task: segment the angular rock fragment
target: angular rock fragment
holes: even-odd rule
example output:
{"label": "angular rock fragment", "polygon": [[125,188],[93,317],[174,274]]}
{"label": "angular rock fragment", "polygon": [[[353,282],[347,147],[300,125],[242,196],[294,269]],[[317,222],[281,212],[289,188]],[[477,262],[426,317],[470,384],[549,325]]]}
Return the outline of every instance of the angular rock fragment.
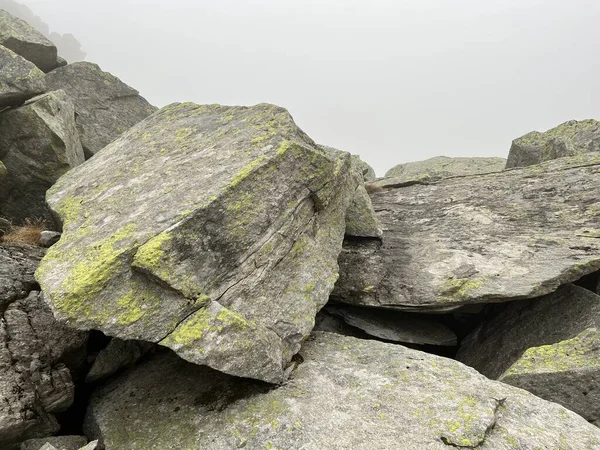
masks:
{"label": "angular rock fragment", "polygon": [[559,403],[591,421],[600,419],[600,392],[597,381],[600,377],[600,296],[578,286],[567,285],[559,288],[555,293],[535,299],[511,303],[495,318],[480,325],[463,343],[457,357],[461,361],[475,368],[484,375],[527,390],[545,399]]}
{"label": "angular rock fragment", "polygon": [[0,245],[0,312],[5,310],[11,303],[19,299],[25,298],[31,291],[37,287],[37,283],[34,277],[34,273],[45,253],[43,249],[31,246],[7,245]]}
{"label": "angular rock fragment", "polygon": [[589,153],[572,158],[565,158],[522,169],[482,175],[451,178],[428,185],[417,185],[387,189],[372,194],[373,205],[384,231],[382,241],[346,241],[340,259],[340,277],[333,294],[334,299],[347,303],[366,306],[380,306],[410,310],[446,311],[466,304],[502,302],[541,296],[600,268],[600,206],[597,190],[600,180],[600,153]]}
{"label": "angular rock fragment", "polygon": [[33,64],[0,44],[0,108],[8,106],[20,105],[25,101],[44,92],[45,88],[44,73]]}
{"label": "angular rock fragment", "polygon": [[84,162],[83,152],[75,126],[75,115],[72,103],[64,91],[54,91],[30,100],[22,107],[0,113],[0,156],[8,171],[8,175],[0,179],[0,214],[18,223],[30,218],[44,218],[48,224],[52,224],[53,219],[46,205],[45,198],[46,191],[61,176],[70,169]]}
{"label": "angular rock fragment", "polygon": [[121,369],[134,365],[143,355],[153,348],[153,344],[142,341],[125,341],[114,337],[110,342],[107,347],[99,353],[86,377],[86,382],[91,383],[108,377],[115,374]]}
{"label": "angular rock fragment", "polygon": [[553,448],[562,443],[571,450],[597,450],[600,446],[600,430],[575,414],[558,405],[540,399],[522,390],[490,380],[458,362],[390,344],[362,340],[325,333],[317,333],[303,347],[301,355],[303,359],[286,384],[276,389],[257,382],[242,380],[184,362],[171,353],[160,354],[110,383],[93,396],[86,418],[85,432],[103,441],[107,449],[115,450],[200,448],[299,449],[426,449],[475,448],[495,450]]}
{"label": "angular rock fragment", "polygon": [[55,45],[29,24],[1,9],[0,10],[0,44],[26,59],[34,64],[44,72],[48,72],[57,67],[57,49]]}
{"label": "angular rock fragment", "polygon": [[542,133],[534,131],[514,140],[509,153],[506,168],[524,167],[559,158],[578,155],[589,152],[600,152],[600,122],[591,119],[582,121],[569,121],[554,128]]}
{"label": "angular rock fragment", "polygon": [[340,153],[335,157],[317,147],[296,125],[284,109],[265,104],[248,108],[175,104],[161,110],[122,136],[84,164],[62,177],[48,193],[48,204],[64,222],[62,239],[49,250],[36,275],[56,316],[79,329],[97,329],[111,336],[155,342],[174,349],[182,358],[235,375],[275,382],[284,380],[284,369],[314,325],[315,314],[327,301],[338,274],[337,260],[344,235],[345,212],[356,187],[349,154]]}
{"label": "angular rock fragment", "polygon": [[374,169],[367,163],[361,159],[359,155],[351,155],[354,161],[359,167],[363,177],[363,180],[366,182],[372,181],[376,179],[376,174]]}
{"label": "angular rock fragment", "polygon": [[88,443],[86,436],[56,436],[54,437],[40,438],[28,440],[22,443],[20,450],[40,450],[46,443],[58,450],[78,450],[82,447],[85,447]]}
{"label": "angular rock fragment", "polygon": [[98,65],[87,62],[77,62],[54,70],[45,77],[48,89],[56,90],[63,89],[69,96],[73,102],[77,116],[76,120],[80,138],[87,158],[92,156],[131,127],[155,112],[157,108],[151,105],[135,90],[110,73],[102,71]]}
{"label": "angular rock fragment", "polygon": [[457,346],[457,338],[453,331],[444,325],[436,321],[430,316],[418,315],[393,311],[387,311],[370,308],[360,308],[348,306],[332,306],[325,307],[326,312],[340,318],[349,325],[357,328],[372,336],[389,341],[409,344],[439,346]]}
{"label": "angular rock fragment", "polygon": [[506,159],[493,157],[454,157],[438,156],[422,161],[399,164],[388,171],[385,176],[387,178],[392,178],[394,183],[403,183],[413,181],[436,181],[441,179],[450,177],[481,174],[502,171],[505,167],[506,163]]}

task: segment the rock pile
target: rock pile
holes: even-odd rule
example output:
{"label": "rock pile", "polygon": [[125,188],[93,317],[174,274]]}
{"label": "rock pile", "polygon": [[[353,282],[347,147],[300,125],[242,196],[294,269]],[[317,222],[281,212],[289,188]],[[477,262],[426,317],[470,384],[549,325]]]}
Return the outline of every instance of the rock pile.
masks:
{"label": "rock pile", "polygon": [[177,103],[157,110],[122,82],[90,62],[60,66],[55,49],[26,24],[2,11],[0,21],[0,147],[0,369],[0,448],[9,450],[238,448],[257,449],[600,449],[599,419],[600,280],[600,155],[593,121],[568,124],[514,143],[508,162],[500,158],[440,158],[396,167],[385,179],[375,179],[373,170],[356,156],[316,143],[299,129],[286,109],[267,104],[245,107]]}

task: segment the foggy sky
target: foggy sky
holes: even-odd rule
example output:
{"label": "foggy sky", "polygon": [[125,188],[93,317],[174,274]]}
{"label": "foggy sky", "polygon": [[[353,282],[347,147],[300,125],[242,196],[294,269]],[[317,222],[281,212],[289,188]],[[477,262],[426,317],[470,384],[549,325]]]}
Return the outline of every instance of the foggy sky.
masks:
{"label": "foggy sky", "polygon": [[437,156],[507,156],[511,140],[534,129],[542,131],[571,119],[600,118],[600,59],[597,52],[600,39],[600,0],[583,0],[257,0],[21,0],[57,32],[75,34],[91,60],[140,91],[152,103],[160,107],[176,101],[249,105],[268,101],[288,108],[298,124],[317,142],[362,155],[381,175],[394,164]]}

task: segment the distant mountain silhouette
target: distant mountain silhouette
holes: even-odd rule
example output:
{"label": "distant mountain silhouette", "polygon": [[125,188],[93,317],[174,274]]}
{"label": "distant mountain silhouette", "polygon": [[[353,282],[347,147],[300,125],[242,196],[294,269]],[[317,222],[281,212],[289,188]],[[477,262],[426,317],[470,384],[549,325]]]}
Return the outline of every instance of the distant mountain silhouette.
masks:
{"label": "distant mountain silhouette", "polygon": [[69,62],[72,62],[85,60],[87,54],[81,49],[81,45],[73,35],[69,33],[61,34],[54,31],[51,32],[49,26],[38,16],[33,13],[28,7],[13,0],[0,0],[0,8],[17,17],[27,22],[39,31],[56,45],[59,55]]}

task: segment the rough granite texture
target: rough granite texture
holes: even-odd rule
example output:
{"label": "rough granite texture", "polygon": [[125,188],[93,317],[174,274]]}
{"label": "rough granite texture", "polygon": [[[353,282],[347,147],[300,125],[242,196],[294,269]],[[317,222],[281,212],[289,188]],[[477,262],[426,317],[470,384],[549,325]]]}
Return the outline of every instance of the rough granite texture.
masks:
{"label": "rough granite texture", "polygon": [[53,218],[46,205],[45,196],[47,190],[68,170],[84,162],[83,150],[77,134],[73,105],[64,91],[54,91],[30,100],[21,107],[0,113],[0,157],[8,171],[8,175],[0,179],[0,215],[13,220],[17,224],[28,218],[43,218],[50,227],[53,222]]}
{"label": "rough granite texture", "polygon": [[503,170],[506,164],[506,159],[494,157],[454,157],[438,156],[426,160],[399,164],[388,171],[385,176],[387,178],[393,178],[395,182],[399,183],[411,181],[434,181],[449,177],[480,174],[501,171]]}
{"label": "rough granite texture", "polygon": [[346,241],[340,259],[340,278],[332,295],[337,300],[356,305],[389,307],[410,310],[445,311],[467,304],[501,302],[541,296],[600,268],[600,202],[597,197],[600,180],[600,153],[587,153],[577,157],[565,158],[526,168],[496,173],[452,178],[426,185],[416,184],[393,188],[383,188],[371,195],[375,210],[384,230],[382,241]]}
{"label": "rough granite texture", "polygon": [[600,419],[600,392],[597,387],[600,376],[600,342],[597,331],[600,327],[600,296],[578,286],[568,285],[559,288],[555,293],[535,299],[508,304],[506,309],[490,321],[482,323],[475,331],[464,340],[457,356],[460,361],[475,368],[484,375],[527,390],[545,399],[559,403],[591,421]]}
{"label": "rough granite texture", "polygon": [[542,449],[595,450],[600,449],[600,430],[564,407],[540,399],[522,390],[490,380],[458,362],[391,344],[363,340],[326,333],[317,333],[301,348],[302,361],[284,386],[273,389],[262,383],[235,378],[184,362],[171,353],[160,354],[94,393],[86,418],[85,433],[103,440],[108,450],[235,449],[302,449],[307,450],[388,449],[451,450],[456,448],[486,450]]}
{"label": "rough granite texture", "polygon": [[45,253],[45,250],[34,246],[28,246],[0,244],[0,312],[4,311],[12,302],[26,297],[31,291],[37,287],[37,283],[34,277],[34,273]]}
{"label": "rough granite texture", "polygon": [[82,447],[86,446],[88,442],[87,438],[84,436],[55,436],[57,437],[52,437],[33,439],[26,441],[21,444],[20,450],[40,450],[43,445],[47,443],[57,450],[78,450]]}
{"label": "rough granite texture", "polygon": [[0,108],[8,106],[20,105],[26,100],[42,93],[45,91],[44,73],[33,64],[5,47],[0,45],[0,84]]}
{"label": "rough granite texture", "polygon": [[102,71],[98,65],[87,62],[77,62],[54,70],[46,76],[46,82],[49,89],[57,90],[62,89],[69,95],[73,102],[77,116],[77,127],[86,157],[89,158],[99,151],[131,127],[155,112],[157,108],[151,105],[135,90],[110,73]]}
{"label": "rough granite texture", "polygon": [[339,152],[336,157],[322,150],[299,129],[285,109],[265,104],[249,107],[200,106],[191,103],[169,105],[130,130],[84,164],[65,175],[48,191],[48,204],[64,222],[62,239],[50,248],[36,275],[56,316],[75,328],[100,330],[110,336],[154,342],[174,349],[182,358],[235,375],[275,382],[283,382],[287,365],[313,327],[316,313],[327,301],[338,275],[337,261],[343,240],[346,210],[357,185],[351,167],[350,154]]}
{"label": "rough granite texture", "polygon": [[134,340],[125,341],[114,337],[110,342],[107,347],[100,351],[93,363],[91,368],[86,376],[85,381],[89,383],[95,382],[110,377],[122,369],[133,366],[138,360],[154,347],[153,344],[143,341],[132,341]]}
{"label": "rough granite texture", "polygon": [[1,9],[0,10],[0,44],[31,62],[45,72],[50,71],[57,67],[57,49],[55,45],[29,24]]}
{"label": "rough granite texture", "polygon": [[534,131],[514,140],[509,153],[506,168],[511,168],[527,166],[558,158],[576,155],[589,152],[600,152],[600,122],[591,119],[582,121],[569,121],[543,133]]}

